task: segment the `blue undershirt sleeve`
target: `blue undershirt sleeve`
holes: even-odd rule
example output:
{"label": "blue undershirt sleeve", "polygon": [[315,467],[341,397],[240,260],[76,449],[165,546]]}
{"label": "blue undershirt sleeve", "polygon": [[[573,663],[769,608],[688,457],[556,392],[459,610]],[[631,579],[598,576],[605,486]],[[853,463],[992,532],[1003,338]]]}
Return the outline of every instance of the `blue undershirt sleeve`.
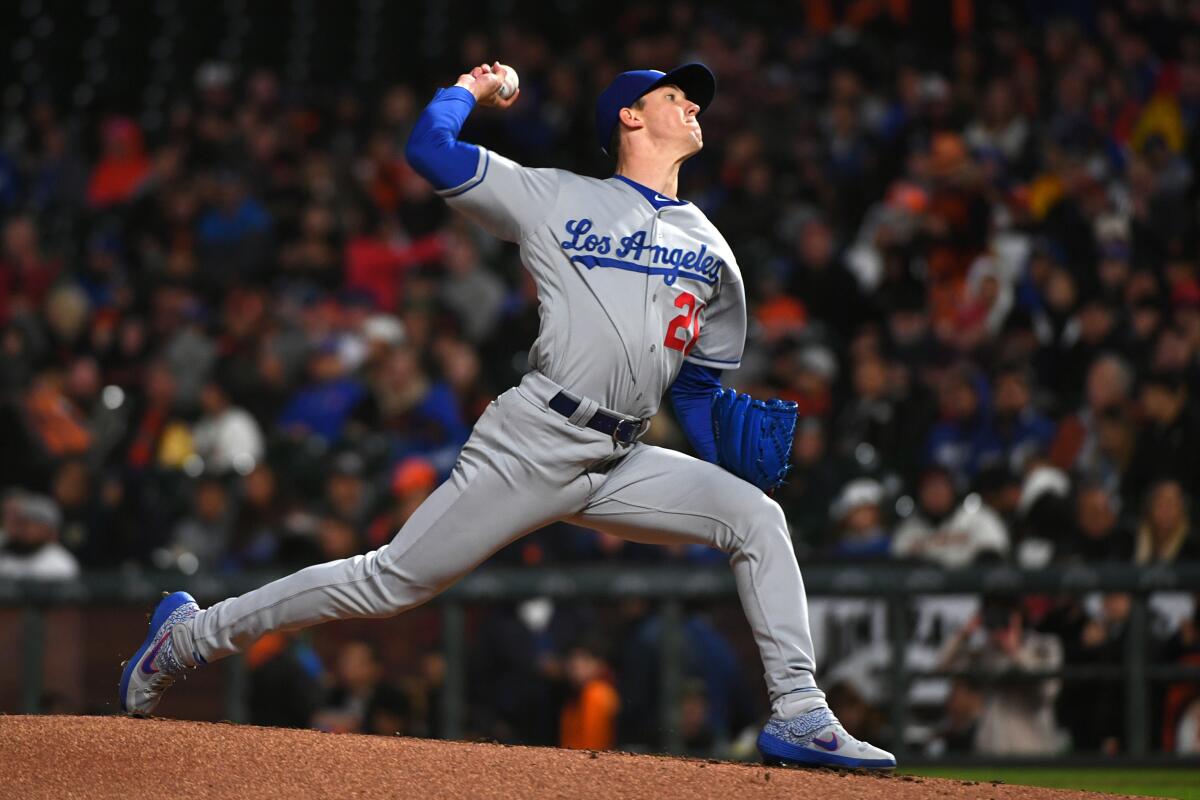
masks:
{"label": "blue undershirt sleeve", "polygon": [[711,463],[717,463],[718,457],[711,411],[713,391],[722,388],[720,370],[685,361],[669,391],[676,416],[696,454],[700,458]]}
{"label": "blue undershirt sleeve", "polygon": [[476,145],[458,141],[457,137],[466,119],[475,106],[475,98],[467,89],[456,86],[438,91],[417,120],[406,146],[406,158],[414,170],[440,191],[453,188],[465,183],[475,175],[481,152]]}

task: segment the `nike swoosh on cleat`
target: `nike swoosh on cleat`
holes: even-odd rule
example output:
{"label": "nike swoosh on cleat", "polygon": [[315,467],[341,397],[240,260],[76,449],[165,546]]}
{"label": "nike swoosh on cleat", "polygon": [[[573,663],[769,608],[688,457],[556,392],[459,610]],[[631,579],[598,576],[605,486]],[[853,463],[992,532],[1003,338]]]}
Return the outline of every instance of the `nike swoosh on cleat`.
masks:
{"label": "nike swoosh on cleat", "polygon": [[817,738],[813,738],[812,742],[823,749],[830,751],[836,750],[839,746],[839,741],[836,735],[831,733],[828,741]]}
{"label": "nike swoosh on cleat", "polygon": [[171,633],[169,629],[162,636],[151,651],[149,651],[139,667],[142,673],[146,675],[152,675],[158,672],[158,670],[150,666],[153,662],[157,654]]}

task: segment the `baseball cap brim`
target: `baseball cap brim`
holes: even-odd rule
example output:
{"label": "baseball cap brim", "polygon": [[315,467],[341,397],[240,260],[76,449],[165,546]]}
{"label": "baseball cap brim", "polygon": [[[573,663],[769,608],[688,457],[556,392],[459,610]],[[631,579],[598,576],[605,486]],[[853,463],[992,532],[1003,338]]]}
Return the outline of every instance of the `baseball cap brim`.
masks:
{"label": "baseball cap brim", "polygon": [[715,77],[707,67],[698,63],[689,63],[663,74],[655,70],[630,71],[617,76],[597,100],[596,125],[597,141],[602,151],[606,153],[611,135],[616,128],[619,111],[631,105],[646,94],[665,85],[675,85],[682,89],[689,100],[695,102],[703,113],[715,96]]}
{"label": "baseball cap brim", "polygon": [[710,105],[715,96],[715,78],[712,72],[705,66],[699,63],[691,63],[679,67],[667,73],[644,91],[643,95],[662,86],[669,85],[677,86],[684,91],[688,99],[697,104],[702,112]]}

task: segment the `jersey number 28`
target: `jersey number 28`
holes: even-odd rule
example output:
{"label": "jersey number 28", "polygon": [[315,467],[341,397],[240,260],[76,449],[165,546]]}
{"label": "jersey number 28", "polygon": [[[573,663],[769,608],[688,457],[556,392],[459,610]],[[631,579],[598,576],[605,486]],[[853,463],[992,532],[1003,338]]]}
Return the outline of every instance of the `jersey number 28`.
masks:
{"label": "jersey number 28", "polygon": [[[668,326],[664,342],[664,346],[671,349],[682,351],[685,356],[689,354],[699,338],[700,326],[700,311],[705,307],[695,296],[687,292],[681,292],[675,299],[674,304],[677,308],[686,309],[684,313],[672,319]],[[683,332],[690,332],[690,337],[685,339]]]}

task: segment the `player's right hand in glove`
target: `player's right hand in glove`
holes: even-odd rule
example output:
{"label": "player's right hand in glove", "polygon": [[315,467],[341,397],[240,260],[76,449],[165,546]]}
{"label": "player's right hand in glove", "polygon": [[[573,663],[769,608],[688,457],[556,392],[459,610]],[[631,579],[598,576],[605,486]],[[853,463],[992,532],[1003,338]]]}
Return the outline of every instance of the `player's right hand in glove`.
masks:
{"label": "player's right hand in glove", "polygon": [[719,465],[769,493],[782,484],[790,468],[789,461],[798,414],[796,402],[776,399],[761,401],[727,388],[713,391],[712,416]]}

